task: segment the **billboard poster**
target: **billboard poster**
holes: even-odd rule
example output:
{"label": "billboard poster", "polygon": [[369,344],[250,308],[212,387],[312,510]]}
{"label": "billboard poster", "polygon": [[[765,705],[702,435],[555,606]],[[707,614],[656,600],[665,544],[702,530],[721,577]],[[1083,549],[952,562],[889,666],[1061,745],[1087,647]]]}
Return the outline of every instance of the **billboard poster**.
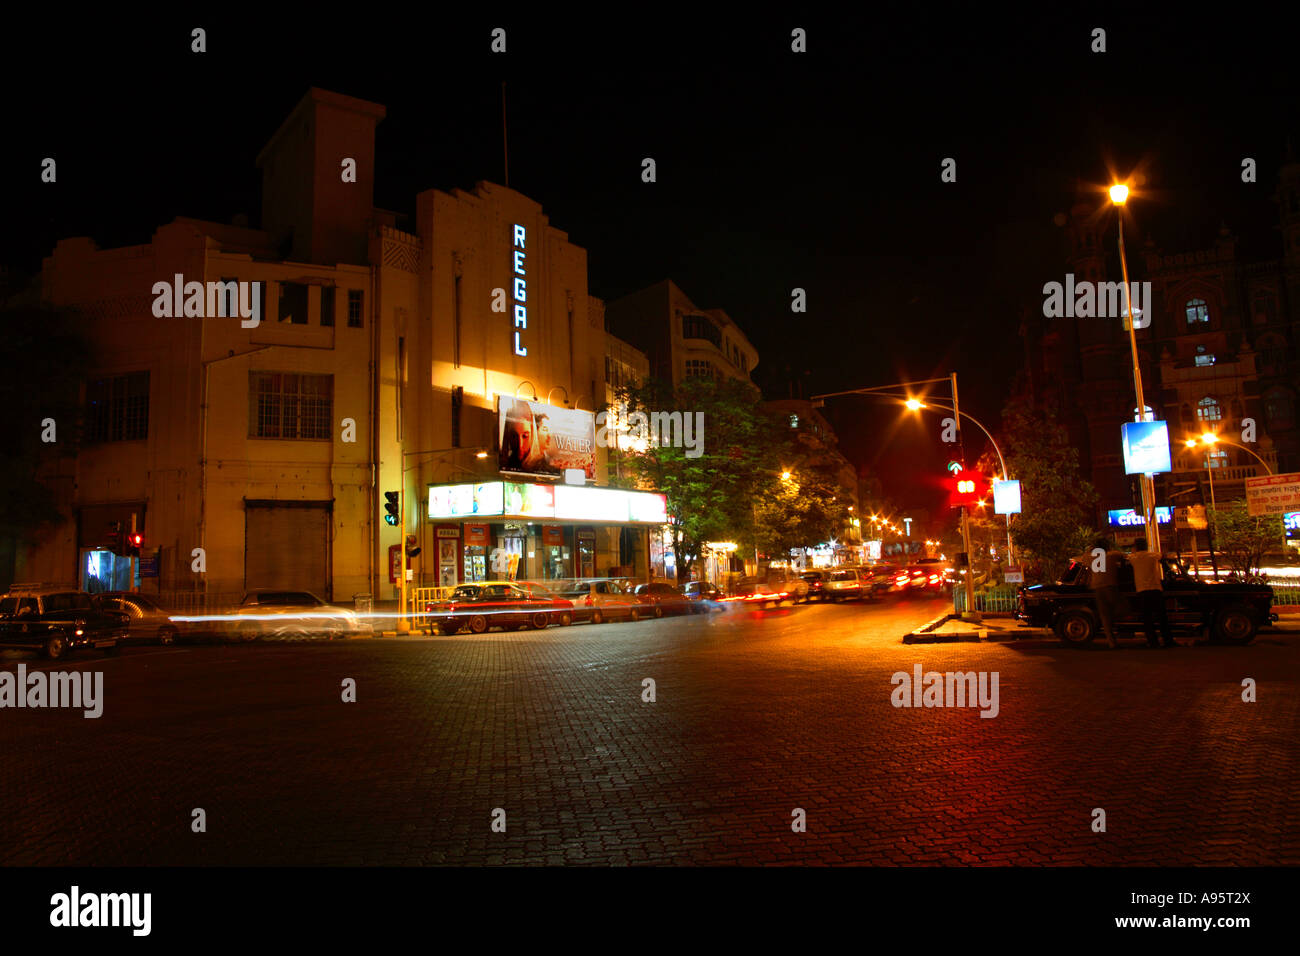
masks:
{"label": "billboard poster", "polygon": [[543,476],[558,478],[563,476],[567,468],[581,470],[588,480],[594,480],[596,464],[594,412],[552,406],[548,404],[503,396],[498,399],[498,432],[499,470],[506,473]]}
{"label": "billboard poster", "polygon": [[1163,421],[1128,422],[1122,425],[1122,441],[1126,475],[1165,473],[1172,471],[1167,423]]}
{"label": "billboard poster", "polygon": [[1247,479],[1245,483],[1246,498],[1249,514],[1253,516],[1282,515],[1295,510],[1300,504],[1300,473],[1288,473]]}
{"label": "billboard poster", "polygon": [[1018,514],[1022,511],[1020,482],[1017,480],[993,481],[994,505],[994,513],[1002,515]]}

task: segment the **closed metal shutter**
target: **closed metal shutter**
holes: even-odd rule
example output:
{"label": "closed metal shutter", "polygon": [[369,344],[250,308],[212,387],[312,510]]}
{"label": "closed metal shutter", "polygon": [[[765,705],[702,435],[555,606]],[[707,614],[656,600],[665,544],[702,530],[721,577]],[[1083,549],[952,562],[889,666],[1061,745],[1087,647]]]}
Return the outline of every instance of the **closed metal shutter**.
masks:
{"label": "closed metal shutter", "polygon": [[247,501],[246,506],[245,589],[268,588],[311,591],[325,600],[332,600],[330,548],[329,536],[331,503]]}

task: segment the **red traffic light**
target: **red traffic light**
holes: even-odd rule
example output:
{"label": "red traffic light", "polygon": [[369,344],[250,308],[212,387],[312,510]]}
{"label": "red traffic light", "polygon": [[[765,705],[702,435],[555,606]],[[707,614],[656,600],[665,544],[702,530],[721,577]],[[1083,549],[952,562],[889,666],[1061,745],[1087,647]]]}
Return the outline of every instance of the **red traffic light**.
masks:
{"label": "red traffic light", "polygon": [[968,469],[964,469],[951,475],[947,483],[949,491],[949,502],[951,507],[972,506],[982,499],[987,490],[988,480],[984,475]]}
{"label": "red traffic light", "polygon": [[136,532],[138,533],[131,533],[128,537],[129,545],[133,548],[138,548],[142,545],[143,539],[143,534]]}

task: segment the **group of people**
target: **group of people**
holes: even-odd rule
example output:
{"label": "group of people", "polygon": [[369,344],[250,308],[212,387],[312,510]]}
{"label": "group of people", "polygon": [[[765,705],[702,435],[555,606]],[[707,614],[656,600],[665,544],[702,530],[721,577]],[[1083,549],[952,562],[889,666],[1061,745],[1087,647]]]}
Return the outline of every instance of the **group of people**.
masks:
{"label": "group of people", "polygon": [[1115,620],[1123,615],[1123,601],[1119,587],[1119,572],[1125,561],[1133,568],[1136,597],[1143,619],[1147,644],[1152,647],[1178,647],[1171,636],[1164,598],[1161,554],[1149,550],[1145,538],[1137,539],[1133,552],[1128,555],[1113,549],[1105,538],[1097,538],[1092,551],[1072,559],[1091,570],[1090,584],[1095,598],[1099,618],[1111,649],[1117,648]]}

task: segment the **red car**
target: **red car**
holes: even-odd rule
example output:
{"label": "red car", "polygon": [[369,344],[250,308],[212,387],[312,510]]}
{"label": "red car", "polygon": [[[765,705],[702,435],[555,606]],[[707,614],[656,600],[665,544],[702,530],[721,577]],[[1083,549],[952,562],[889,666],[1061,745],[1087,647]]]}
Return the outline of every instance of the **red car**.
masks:
{"label": "red car", "polygon": [[569,625],[573,619],[573,602],[558,597],[539,585],[503,582],[458,585],[447,601],[427,604],[425,609],[431,623],[446,635],[455,634],[466,628],[477,635],[492,627],[513,630],[528,627],[541,630],[552,624]]}

